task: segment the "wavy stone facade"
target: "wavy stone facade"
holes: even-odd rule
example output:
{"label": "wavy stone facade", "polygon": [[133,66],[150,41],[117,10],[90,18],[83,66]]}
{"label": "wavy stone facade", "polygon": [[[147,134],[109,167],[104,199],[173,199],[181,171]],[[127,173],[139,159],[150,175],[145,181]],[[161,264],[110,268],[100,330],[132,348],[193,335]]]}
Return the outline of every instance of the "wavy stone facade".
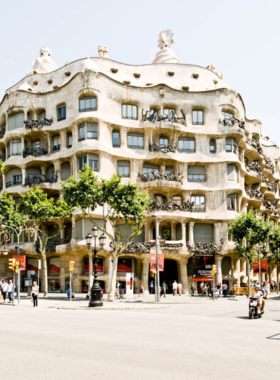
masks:
{"label": "wavy stone facade", "polygon": [[[0,106],[0,156],[4,161],[5,169],[0,186],[19,201],[19,197],[31,188],[40,188],[56,199],[63,196],[61,182],[72,176],[76,177],[80,167],[86,162],[103,178],[109,179],[115,173],[124,174],[123,182],[139,182],[141,190],[148,190],[152,200],[151,213],[146,217],[144,231],[120,260],[117,278],[120,282],[125,281],[125,271],[134,270],[137,292],[142,281],[148,291],[150,253],[154,251],[155,215],[161,215],[160,234],[166,241],[161,248],[165,258],[165,278],[168,282],[176,279],[182,282],[184,292],[189,292],[192,278],[192,255],[207,253],[214,255],[219,270],[215,281],[241,284],[247,280],[246,263],[234,257],[234,245],[228,238],[228,224],[239,212],[253,208],[278,224],[279,178],[278,147],[263,135],[260,121],[247,119],[243,100],[238,93],[228,88],[213,65],[209,68],[186,64],[168,63],[168,48],[164,48],[165,63],[131,66],[100,57],[81,59],[49,73],[40,62],[40,73],[33,69],[23,80],[7,90]],[[86,250],[85,237],[92,228],[77,210],[73,218],[64,220],[65,229],[48,246],[49,269],[48,276],[50,291],[66,291],[69,274],[69,260],[75,260],[74,291],[86,291],[88,281],[92,284],[92,255]],[[103,288],[107,291],[110,277],[110,248],[108,242],[103,251],[99,253],[99,279]],[[31,236],[25,236],[22,245],[22,254],[26,254],[28,270],[35,270],[38,256]],[[0,257],[0,276],[9,276],[7,258]],[[276,280],[276,268],[270,264],[268,278]],[[102,211],[99,207],[94,214],[98,222],[102,223]],[[125,235],[129,228],[121,219],[119,224]],[[43,53],[50,51],[45,47]],[[21,276],[27,277],[28,271]]]}

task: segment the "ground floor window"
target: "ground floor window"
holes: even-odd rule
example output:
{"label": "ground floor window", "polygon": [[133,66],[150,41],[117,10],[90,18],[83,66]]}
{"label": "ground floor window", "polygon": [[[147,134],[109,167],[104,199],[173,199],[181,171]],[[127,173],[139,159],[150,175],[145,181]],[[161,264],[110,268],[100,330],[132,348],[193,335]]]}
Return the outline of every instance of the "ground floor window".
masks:
{"label": "ground floor window", "polygon": [[48,291],[51,292],[59,292],[61,291],[60,280],[58,279],[49,279],[48,282]]}

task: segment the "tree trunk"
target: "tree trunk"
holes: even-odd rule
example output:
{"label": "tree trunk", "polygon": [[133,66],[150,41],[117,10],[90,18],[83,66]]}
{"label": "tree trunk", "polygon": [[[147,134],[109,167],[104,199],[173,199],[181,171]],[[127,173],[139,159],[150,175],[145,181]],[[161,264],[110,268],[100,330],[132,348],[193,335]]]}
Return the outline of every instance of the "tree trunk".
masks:
{"label": "tree trunk", "polygon": [[117,269],[118,261],[118,256],[114,256],[116,257],[113,257],[112,269],[110,283],[110,287],[108,296],[108,300],[110,301],[114,301],[114,298],[116,286]]}
{"label": "tree trunk", "polygon": [[247,259],[247,266],[248,282],[248,297],[250,297],[250,287],[251,283],[250,278],[250,272],[251,268],[249,259]]}
{"label": "tree trunk", "polygon": [[42,258],[42,270],[43,274],[42,279],[42,289],[44,293],[44,297],[47,297],[48,295],[48,289],[47,272],[47,261],[45,249],[41,252]]}
{"label": "tree trunk", "polygon": [[276,266],[276,270],[277,280],[277,294],[279,294],[279,283],[278,268],[279,264],[277,262]]}

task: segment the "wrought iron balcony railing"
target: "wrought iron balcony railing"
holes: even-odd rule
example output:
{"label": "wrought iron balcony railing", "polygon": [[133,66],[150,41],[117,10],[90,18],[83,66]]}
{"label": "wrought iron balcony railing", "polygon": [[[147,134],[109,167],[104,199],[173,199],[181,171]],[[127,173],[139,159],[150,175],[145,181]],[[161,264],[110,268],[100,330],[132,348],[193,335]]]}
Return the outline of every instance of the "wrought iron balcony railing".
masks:
{"label": "wrought iron balcony railing", "polygon": [[44,119],[37,118],[39,119],[25,120],[24,123],[26,128],[28,129],[37,128],[41,128],[45,126],[50,126],[52,124],[53,120],[53,118],[50,119],[46,118],[42,118]]}
{"label": "wrought iron balcony railing", "polygon": [[240,128],[243,129],[245,129],[245,123],[244,121],[240,121],[240,120],[234,117],[230,117],[232,118],[225,118],[221,121],[221,125],[230,127],[236,125]]}
{"label": "wrought iron balcony railing", "polygon": [[35,147],[37,148],[25,148],[23,152],[23,157],[26,158],[28,156],[32,156],[37,157],[45,155],[48,153],[48,150],[43,148]]}
{"label": "wrought iron balcony railing", "polygon": [[245,185],[245,190],[247,194],[248,194],[250,198],[255,198],[259,200],[262,200],[263,199],[263,195],[260,190],[256,189],[250,189],[246,186]]}
{"label": "wrought iron balcony railing", "polygon": [[3,138],[5,134],[6,130],[5,126],[4,128],[1,129],[0,134],[0,138]]}
{"label": "wrought iron balcony railing", "polygon": [[245,138],[245,142],[249,145],[256,149],[260,155],[263,155],[263,150],[259,142],[260,141],[254,140],[256,139],[251,139],[247,138],[246,140]]}
{"label": "wrought iron balcony railing", "polygon": [[138,175],[142,181],[146,181],[144,182],[158,180],[164,181],[162,180],[169,181],[173,181],[183,183],[182,178],[182,174],[175,175],[172,173],[166,173],[155,171],[150,171],[152,172],[141,174],[140,172]]}
{"label": "wrought iron balcony railing", "polygon": [[22,179],[18,179],[20,180],[10,181],[6,183],[6,188],[8,188],[14,186],[21,185],[22,183]]}
{"label": "wrought iron balcony railing", "polygon": [[267,209],[271,211],[273,215],[278,216],[280,216],[280,212],[278,208],[278,203],[276,202],[271,202],[266,200],[263,202],[263,206]]}
{"label": "wrought iron balcony railing", "polygon": [[193,205],[189,200],[185,201],[182,201],[181,204],[176,203],[175,201],[171,200],[165,203],[158,202],[156,198],[154,198],[151,203],[149,207],[151,212],[156,211],[165,211],[169,212],[178,211],[187,211],[192,212],[193,210]]}
{"label": "wrought iron balcony railing", "polygon": [[149,145],[149,150],[152,152],[158,152],[169,153],[167,152],[175,153],[176,149],[176,144],[172,145],[173,144],[164,145],[166,144],[160,144],[154,143]]}
{"label": "wrought iron balcony railing", "polygon": [[25,186],[30,186],[34,184],[49,183],[54,183],[57,181],[57,177],[56,175],[51,177],[49,177],[45,175],[27,175],[27,177],[25,180]]}
{"label": "wrought iron balcony railing", "polygon": [[71,239],[71,237],[67,237],[63,239],[59,239],[52,241],[49,240],[46,247],[46,251],[49,252],[54,252],[56,250],[56,246],[70,243]]}
{"label": "wrought iron balcony railing", "polygon": [[220,244],[215,243],[212,241],[209,243],[205,243],[201,242],[197,243],[187,242],[187,247],[189,251],[195,254],[217,254],[221,253],[223,245],[223,239],[221,239],[220,242]]}
{"label": "wrought iron balcony railing", "polygon": [[149,111],[144,112],[143,108],[142,111],[142,121],[158,122],[159,121],[167,122],[172,123],[179,123],[183,125],[186,125],[186,116],[183,110],[181,110],[181,114],[182,116],[180,117],[176,115],[174,110],[171,110],[169,114],[159,115],[159,110],[156,109],[152,111],[147,110]]}

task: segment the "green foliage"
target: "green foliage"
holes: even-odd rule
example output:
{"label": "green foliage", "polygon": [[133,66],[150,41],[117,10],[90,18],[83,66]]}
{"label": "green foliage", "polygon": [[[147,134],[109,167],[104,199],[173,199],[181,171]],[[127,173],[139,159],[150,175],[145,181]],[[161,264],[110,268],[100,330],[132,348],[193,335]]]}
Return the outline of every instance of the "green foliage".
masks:
{"label": "green foliage", "polygon": [[2,161],[0,159],[0,172],[1,174],[4,170],[4,165]]}
{"label": "green foliage", "polygon": [[15,203],[12,197],[5,191],[4,190],[0,196],[0,223],[14,228],[19,231],[20,227],[24,225],[25,218],[23,214],[19,213],[16,209]]}
{"label": "green foliage", "polygon": [[274,226],[271,230],[269,244],[270,252],[269,256],[269,260],[276,264],[279,264],[280,262],[280,227],[276,227]]}

